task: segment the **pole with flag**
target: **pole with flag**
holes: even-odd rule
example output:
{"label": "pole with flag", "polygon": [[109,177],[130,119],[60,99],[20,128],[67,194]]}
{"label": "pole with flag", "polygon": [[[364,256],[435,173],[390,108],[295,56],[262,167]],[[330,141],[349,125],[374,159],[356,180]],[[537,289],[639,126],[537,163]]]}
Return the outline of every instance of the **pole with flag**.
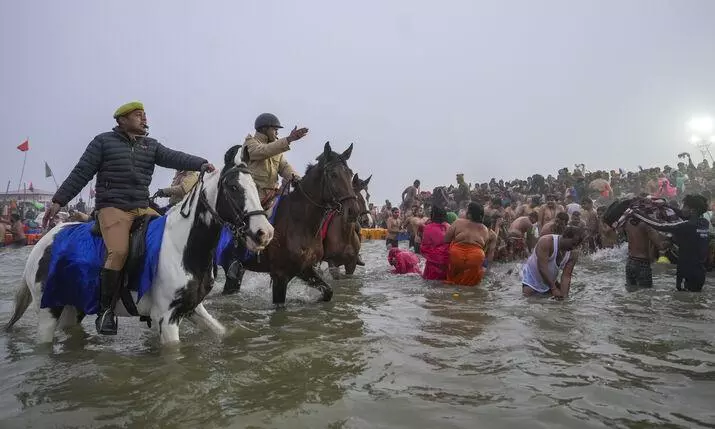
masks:
{"label": "pole with flag", "polygon": [[57,189],[59,188],[55,177],[51,169],[46,161],[45,162],[45,174],[46,178],[51,177],[52,177]]}
{"label": "pole with flag", "polygon": [[28,136],[21,144],[17,146],[17,149],[24,153],[23,163],[22,166],[20,179],[18,183],[18,192],[19,192],[22,185],[22,180],[24,175],[24,171],[26,163],[27,153],[29,150],[29,138]]}

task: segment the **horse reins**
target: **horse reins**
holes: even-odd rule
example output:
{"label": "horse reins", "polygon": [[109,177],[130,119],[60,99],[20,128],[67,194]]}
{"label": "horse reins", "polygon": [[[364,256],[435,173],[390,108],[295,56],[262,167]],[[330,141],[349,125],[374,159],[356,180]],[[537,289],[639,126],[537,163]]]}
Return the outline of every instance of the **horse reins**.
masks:
{"label": "horse reins", "polygon": [[[328,186],[331,199],[327,205],[316,202],[308,194],[304,189],[300,180],[297,184],[297,188],[304,197],[313,205],[323,209],[327,212],[334,211],[339,214],[342,214],[343,203],[353,199],[357,199],[356,195],[350,195],[338,198],[335,193],[332,187]],[[328,162],[323,167],[323,173],[321,176],[321,196],[324,194],[326,186],[326,178],[328,169],[335,164],[340,163],[347,166],[346,162],[339,157],[338,161]]]}
{"label": "horse reins", "polygon": [[[209,203],[203,190],[204,179],[205,171],[201,171],[198,180],[191,189],[191,197],[183,201],[180,211],[181,217],[188,218],[190,214],[190,208],[193,203],[196,193],[198,192],[200,201],[203,202],[211,216],[218,222],[220,226],[225,227],[230,230],[236,239],[244,241],[246,236],[251,237],[256,242],[261,241],[248,229],[248,222],[252,216],[265,215],[264,210],[256,210],[248,212],[237,207],[236,203],[230,198],[225,199],[230,208],[232,217],[239,220],[235,222],[224,220],[213,207]],[[241,173],[250,174],[246,166],[235,165],[219,176],[219,190],[223,191],[227,185],[226,178],[234,171]],[[198,189],[199,182],[202,186],[202,189]],[[189,211],[184,212],[188,205]]]}

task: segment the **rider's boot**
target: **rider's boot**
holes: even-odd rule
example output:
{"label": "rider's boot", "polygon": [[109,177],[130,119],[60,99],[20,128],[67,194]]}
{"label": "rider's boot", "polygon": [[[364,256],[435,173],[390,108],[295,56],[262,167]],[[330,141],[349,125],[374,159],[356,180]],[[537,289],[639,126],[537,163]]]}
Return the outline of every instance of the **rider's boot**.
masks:
{"label": "rider's boot", "polygon": [[245,270],[239,261],[234,261],[229,267],[228,271],[226,273],[226,279],[223,291],[222,293],[225,295],[236,293],[240,290],[241,285]]}
{"label": "rider's boot", "polygon": [[97,314],[97,318],[95,322],[97,333],[104,335],[117,335],[118,320],[112,307],[114,297],[120,285],[121,271],[103,269],[101,273],[100,290],[100,309]]}

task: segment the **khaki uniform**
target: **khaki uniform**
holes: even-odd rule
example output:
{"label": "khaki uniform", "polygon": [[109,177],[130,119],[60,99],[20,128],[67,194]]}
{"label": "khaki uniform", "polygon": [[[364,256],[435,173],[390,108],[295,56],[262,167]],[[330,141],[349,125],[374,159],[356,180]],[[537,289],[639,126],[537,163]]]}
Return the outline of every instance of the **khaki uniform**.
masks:
{"label": "khaki uniform", "polygon": [[181,201],[183,198],[192,188],[197,182],[199,177],[199,173],[194,171],[177,171],[172,181],[171,187],[163,189],[164,193],[170,197],[169,204],[174,205]]}
{"label": "khaki uniform", "polygon": [[248,168],[256,184],[260,198],[265,208],[267,200],[271,200],[278,190],[279,176],[285,180],[290,180],[294,176],[300,176],[286,160],[283,153],[290,150],[290,146],[286,138],[281,138],[275,141],[269,143],[266,135],[256,131],[255,136],[248,135],[245,140],[243,148],[244,156],[248,154]]}
{"label": "khaki uniform", "polygon": [[97,214],[101,232],[107,250],[107,254],[104,266],[105,269],[120,271],[124,266],[129,250],[130,229],[135,218],[146,215],[159,216],[152,208],[139,208],[126,211],[119,209],[110,207],[106,207],[99,210]]}

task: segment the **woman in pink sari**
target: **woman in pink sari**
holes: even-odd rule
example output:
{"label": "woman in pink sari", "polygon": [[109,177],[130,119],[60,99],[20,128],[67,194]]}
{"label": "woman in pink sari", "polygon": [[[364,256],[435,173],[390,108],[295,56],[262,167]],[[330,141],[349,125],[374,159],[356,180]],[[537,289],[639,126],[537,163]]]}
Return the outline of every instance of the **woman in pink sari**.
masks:
{"label": "woman in pink sari", "polygon": [[391,248],[388,253],[388,263],[394,267],[392,271],[393,274],[412,274],[410,273],[420,274],[419,259],[417,255],[407,250],[396,248]]}
{"label": "woman in pink sari", "polygon": [[447,275],[447,271],[449,260],[449,247],[450,243],[445,243],[444,237],[449,226],[447,222],[447,215],[445,210],[439,207],[432,207],[431,216],[430,221],[424,225],[422,240],[420,251],[422,255],[426,260],[424,271],[422,275],[425,280],[445,280]]}

